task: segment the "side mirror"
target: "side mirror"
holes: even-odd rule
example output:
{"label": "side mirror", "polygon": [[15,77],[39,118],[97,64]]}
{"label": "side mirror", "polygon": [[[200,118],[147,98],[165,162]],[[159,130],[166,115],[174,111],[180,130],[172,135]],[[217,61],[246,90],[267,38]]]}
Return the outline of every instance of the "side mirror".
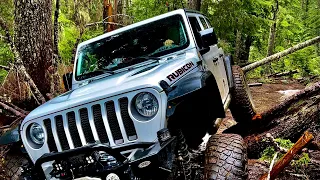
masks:
{"label": "side mirror", "polygon": [[70,90],[72,89],[72,79],[73,73],[71,72],[69,73],[67,73],[63,75],[63,81],[65,89],[69,91]]}
{"label": "side mirror", "polygon": [[213,28],[210,28],[199,32],[200,36],[201,37],[204,48],[208,48],[210,46],[218,43],[218,40]]}

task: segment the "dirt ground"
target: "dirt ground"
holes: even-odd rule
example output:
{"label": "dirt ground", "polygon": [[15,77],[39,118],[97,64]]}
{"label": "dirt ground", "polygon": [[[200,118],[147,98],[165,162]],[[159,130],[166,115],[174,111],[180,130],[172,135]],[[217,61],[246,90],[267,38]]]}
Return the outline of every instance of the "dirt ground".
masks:
{"label": "dirt ground", "polygon": [[269,84],[262,84],[262,86],[250,87],[251,92],[254,104],[257,111],[259,113],[267,110],[283,101],[286,97],[288,97],[293,94],[299,90],[304,89],[304,85],[300,84],[296,82],[291,82],[287,84],[283,83]]}

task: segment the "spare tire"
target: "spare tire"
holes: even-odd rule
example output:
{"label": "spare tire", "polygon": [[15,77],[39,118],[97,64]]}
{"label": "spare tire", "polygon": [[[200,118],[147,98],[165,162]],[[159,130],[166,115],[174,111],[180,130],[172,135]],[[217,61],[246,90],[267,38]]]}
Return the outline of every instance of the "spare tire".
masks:
{"label": "spare tire", "polygon": [[246,145],[243,139],[240,135],[234,134],[216,134],[211,136],[207,144],[205,155],[204,179],[209,180],[219,179],[232,180],[243,180],[247,179],[247,150]]}
{"label": "spare tire", "polygon": [[232,66],[232,70],[234,86],[231,90],[231,102],[229,107],[231,111],[233,118],[238,122],[247,122],[251,120],[256,113],[253,103],[252,96],[244,74],[240,66]]}

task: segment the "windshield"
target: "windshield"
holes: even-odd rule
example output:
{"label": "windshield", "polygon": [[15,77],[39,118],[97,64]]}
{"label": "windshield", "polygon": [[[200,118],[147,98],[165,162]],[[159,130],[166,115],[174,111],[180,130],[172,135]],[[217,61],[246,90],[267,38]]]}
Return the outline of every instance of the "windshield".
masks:
{"label": "windshield", "polygon": [[186,48],[189,43],[182,17],[181,15],[175,15],[143,25],[105,38],[81,47],[78,52],[78,56],[76,72],[76,80],[82,80],[105,73],[114,74],[115,70],[130,66],[167,54]]}

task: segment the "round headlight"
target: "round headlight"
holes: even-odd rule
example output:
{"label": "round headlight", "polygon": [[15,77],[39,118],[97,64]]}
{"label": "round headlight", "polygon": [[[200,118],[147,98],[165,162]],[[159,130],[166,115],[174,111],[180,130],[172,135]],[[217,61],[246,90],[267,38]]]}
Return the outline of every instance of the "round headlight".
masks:
{"label": "round headlight", "polygon": [[135,105],[137,112],[143,116],[147,117],[151,117],[155,115],[158,112],[159,106],[158,102],[156,98],[153,94],[147,92],[141,93],[136,96]]}
{"label": "round headlight", "polygon": [[35,144],[42,145],[44,142],[44,137],[45,137],[43,129],[39,124],[35,123],[33,123],[30,128],[29,134],[30,132],[30,138]]}

